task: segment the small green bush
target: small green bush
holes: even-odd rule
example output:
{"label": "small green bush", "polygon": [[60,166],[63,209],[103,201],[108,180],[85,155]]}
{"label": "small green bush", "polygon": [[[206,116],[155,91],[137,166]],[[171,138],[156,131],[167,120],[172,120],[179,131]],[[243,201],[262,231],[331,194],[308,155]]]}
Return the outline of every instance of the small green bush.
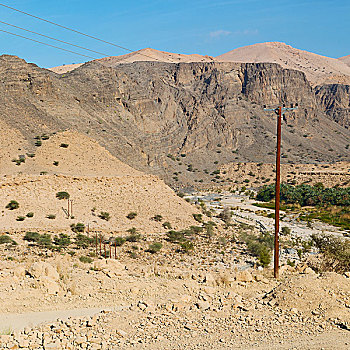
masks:
{"label": "small green bush", "polygon": [[162,243],[158,242],[153,242],[155,243],[150,244],[148,249],[147,251],[153,254],[157,253],[161,250],[162,246]]}
{"label": "small green bush", "polygon": [[62,247],[66,247],[70,245],[71,243],[70,237],[66,234],[60,233],[59,236],[55,236],[54,239],[54,243],[59,246]]}
{"label": "small green bush", "polygon": [[48,214],[47,217],[47,218],[52,220],[56,218],[56,215],[52,214]]}
{"label": "small green bush", "polygon": [[16,201],[15,200],[11,200],[6,206],[5,208],[6,208],[10,210],[14,210],[19,208],[19,203]]}
{"label": "small green bush", "polygon": [[80,248],[85,249],[94,244],[95,240],[93,239],[95,238],[89,237],[80,233],[79,232],[75,238],[75,243],[79,249]]}
{"label": "small green bush", "polygon": [[201,214],[193,214],[193,218],[198,222],[202,223],[203,221],[203,215]]}
{"label": "small green bush", "polygon": [[53,164],[54,166],[58,166],[59,165],[59,161],[54,161]]}
{"label": "small green bush", "polygon": [[93,261],[94,260],[90,257],[86,256],[80,256],[79,259],[80,262],[85,263],[92,263]]}
{"label": "small green bush", "polygon": [[68,199],[70,198],[70,194],[68,192],[64,191],[61,191],[56,193],[56,198],[60,199],[58,200]]}
{"label": "small green bush", "polygon": [[100,218],[106,221],[109,221],[110,219],[110,214],[107,212],[102,212],[97,216]]}
{"label": "small green bush", "polygon": [[122,237],[115,237],[114,242],[115,245],[118,246],[122,246],[126,241],[126,239]]}
{"label": "small green bush", "polygon": [[18,216],[16,219],[16,221],[24,221],[25,219],[25,217],[23,216]]}
{"label": "small green bush", "polygon": [[194,247],[193,243],[189,241],[186,241],[181,243],[180,242],[180,246],[183,251],[187,253],[193,250],[194,248]]}
{"label": "small green bush", "polygon": [[48,249],[52,248],[52,242],[51,235],[49,234],[43,234],[39,236],[39,238],[36,243],[37,243],[39,247],[44,248],[48,248]]}
{"label": "small green bush", "polygon": [[30,218],[34,217],[34,213],[32,212],[30,212],[26,214],[27,218]]}
{"label": "small green bush", "polygon": [[38,147],[42,146],[42,141],[41,140],[37,140],[35,143],[35,146]]}
{"label": "small green bush", "polygon": [[172,229],[172,226],[170,222],[167,221],[162,224],[162,225],[164,229],[170,229],[168,230]]}
{"label": "small green bush", "polygon": [[26,232],[26,233],[23,239],[29,242],[37,242],[39,240],[40,236],[41,235],[37,232]]}
{"label": "small green bush", "polygon": [[17,244],[9,235],[3,234],[1,235],[0,236],[0,244],[8,244],[17,245]]}
{"label": "small green bush", "polygon": [[85,225],[82,223],[78,223],[76,224],[71,224],[70,226],[73,232],[78,233],[83,233],[85,230]]}
{"label": "small green bush", "polygon": [[65,143],[61,143],[60,146],[60,147],[64,148],[68,148],[69,145]]}
{"label": "small green bush", "polygon": [[134,219],[137,215],[137,213],[135,212],[130,212],[126,217],[131,220]]}
{"label": "small green bush", "polygon": [[153,217],[152,216],[152,220],[159,222],[161,222],[163,218],[162,215],[158,215],[160,214],[156,215]]}
{"label": "small green bush", "polygon": [[171,230],[166,234],[167,236],[167,240],[170,242],[175,243],[179,243],[184,241],[185,240],[184,233],[182,232]]}

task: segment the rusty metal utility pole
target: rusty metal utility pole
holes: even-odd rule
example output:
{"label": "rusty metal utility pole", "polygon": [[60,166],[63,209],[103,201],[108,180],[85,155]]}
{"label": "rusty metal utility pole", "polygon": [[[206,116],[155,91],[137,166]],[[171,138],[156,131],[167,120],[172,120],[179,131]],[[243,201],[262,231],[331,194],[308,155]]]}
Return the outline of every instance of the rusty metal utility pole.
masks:
{"label": "rusty metal utility pole", "polygon": [[276,170],[275,193],[275,225],[274,248],[274,278],[279,279],[279,224],[280,214],[279,216],[280,210],[280,170],[281,148],[281,130],[282,116],[286,110],[287,111],[294,110],[298,108],[298,104],[295,104],[295,108],[293,105],[289,108],[285,107],[285,105],[273,109],[269,109],[264,106],[264,110],[269,111],[275,111],[278,117],[277,122],[277,136],[276,159]]}

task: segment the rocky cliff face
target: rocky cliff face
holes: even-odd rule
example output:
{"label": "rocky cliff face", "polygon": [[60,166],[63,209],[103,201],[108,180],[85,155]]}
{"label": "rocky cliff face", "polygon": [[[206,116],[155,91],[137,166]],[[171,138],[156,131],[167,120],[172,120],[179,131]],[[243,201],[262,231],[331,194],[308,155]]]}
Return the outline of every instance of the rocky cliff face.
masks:
{"label": "rocky cliff face", "polygon": [[36,135],[70,129],[89,134],[116,156],[133,167],[160,175],[169,182],[178,180],[183,183],[208,179],[207,171],[216,168],[217,164],[235,161],[273,162],[275,142],[275,114],[263,111],[263,105],[275,105],[281,100],[287,104],[298,102],[300,106],[298,111],[286,114],[283,126],[284,161],[325,161],[348,159],[349,155],[344,146],[350,142],[350,132],[326,116],[324,112],[324,104],[320,103],[302,72],[283,69],[277,64],[195,63],[172,64],[153,62],[140,62],[122,65],[115,68],[106,67],[96,62],[90,62],[67,74],[59,75],[43,69],[12,56],[1,56],[0,61],[0,115],[4,122],[19,130],[33,146]]}
{"label": "rocky cliff face", "polygon": [[320,86],[316,87],[315,92],[318,103],[323,107],[327,115],[338,123],[346,128],[350,128],[350,85],[333,84],[329,85]]}

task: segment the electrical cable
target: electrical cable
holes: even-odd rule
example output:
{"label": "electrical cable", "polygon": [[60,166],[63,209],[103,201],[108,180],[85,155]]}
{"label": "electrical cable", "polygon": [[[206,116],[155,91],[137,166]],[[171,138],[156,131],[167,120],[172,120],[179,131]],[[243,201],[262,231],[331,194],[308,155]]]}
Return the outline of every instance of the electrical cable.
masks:
{"label": "electrical cable", "polygon": [[48,46],[65,51],[71,53],[96,60],[97,58],[79,53],[66,49],[56,46],[49,44],[33,39],[17,34],[0,29],[0,31],[8,34],[22,38],[28,40],[38,43]]}
{"label": "electrical cable", "polygon": [[25,31],[31,33],[53,40],[69,45],[85,50],[93,52],[103,56],[110,56],[107,54],[96,51],[68,42],[58,39],[45,35],[40,33],[23,28],[6,22],[0,20],[0,23]]}
{"label": "electrical cable", "polygon": [[0,7],[1,6],[26,15],[45,22],[73,32],[84,36],[104,43],[114,46],[127,51],[131,53],[136,52],[134,53],[153,59],[151,60],[161,61],[155,58],[135,51],[119,45],[96,37],[76,30],[45,19],[31,14],[15,8],[9,6],[4,4],[0,3]]}

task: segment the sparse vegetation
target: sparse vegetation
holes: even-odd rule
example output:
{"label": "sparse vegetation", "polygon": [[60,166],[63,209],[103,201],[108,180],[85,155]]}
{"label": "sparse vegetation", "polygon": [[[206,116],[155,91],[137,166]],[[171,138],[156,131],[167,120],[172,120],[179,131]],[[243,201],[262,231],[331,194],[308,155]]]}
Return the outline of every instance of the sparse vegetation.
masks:
{"label": "sparse vegetation", "polygon": [[60,147],[64,148],[68,148],[70,146],[66,143],[62,143],[61,142]]}
{"label": "sparse vegetation", "polygon": [[70,194],[68,192],[64,191],[61,191],[56,193],[56,198],[60,199],[58,200],[68,199],[70,198]]}
{"label": "sparse vegetation", "polygon": [[10,210],[14,210],[19,208],[19,203],[16,201],[15,200],[11,200],[6,206],[5,208],[6,208]]}
{"label": "sparse vegetation", "polygon": [[323,258],[321,261],[321,269],[327,271],[334,271],[340,273],[342,273],[350,270],[350,241],[339,237],[328,235],[313,235],[312,240],[315,245],[323,256]]}
{"label": "sparse vegetation", "polygon": [[16,219],[16,221],[24,221],[25,219],[25,217],[23,216],[18,216]]}
{"label": "sparse vegetation", "polygon": [[70,226],[73,232],[78,233],[83,233],[85,230],[85,225],[82,223],[77,223],[75,224],[71,224]]}
{"label": "sparse vegetation", "polygon": [[85,263],[92,263],[93,261],[94,260],[90,257],[86,256],[80,256],[79,259],[80,262]]}
{"label": "sparse vegetation", "polygon": [[66,247],[70,245],[71,243],[70,237],[66,234],[60,233],[59,236],[55,236],[54,239],[54,244],[60,247]]}
{"label": "sparse vegetation", "polygon": [[109,213],[107,212],[102,212],[97,216],[100,218],[106,221],[109,221],[111,217]]}
{"label": "sparse vegetation", "polygon": [[136,218],[137,214],[136,212],[130,212],[126,217],[131,220],[135,218]]}
{"label": "sparse vegetation", "polygon": [[162,224],[163,228],[168,229],[170,229],[168,230],[172,229],[172,226],[170,222],[167,221]]}
{"label": "sparse vegetation", "polygon": [[34,213],[32,212],[28,212],[26,215],[27,218],[31,218],[34,217]]}
{"label": "sparse vegetation", "polygon": [[202,223],[203,221],[203,215],[201,214],[193,214],[193,217],[197,222]]}
{"label": "sparse vegetation", "polygon": [[2,234],[1,236],[0,234],[0,245],[3,244],[8,244],[17,245],[17,241],[16,243],[10,236],[6,234]]}
{"label": "sparse vegetation", "polygon": [[157,214],[157,216],[156,214],[153,218],[152,216],[152,220],[159,222],[161,222],[163,218],[162,215]]}
{"label": "sparse vegetation", "polygon": [[48,214],[46,217],[49,219],[54,220],[52,219],[56,219],[56,215],[54,214]]}
{"label": "sparse vegetation", "polygon": [[147,251],[153,254],[155,254],[159,252],[162,248],[162,243],[158,242],[153,242],[155,243],[150,244],[148,249]]}

